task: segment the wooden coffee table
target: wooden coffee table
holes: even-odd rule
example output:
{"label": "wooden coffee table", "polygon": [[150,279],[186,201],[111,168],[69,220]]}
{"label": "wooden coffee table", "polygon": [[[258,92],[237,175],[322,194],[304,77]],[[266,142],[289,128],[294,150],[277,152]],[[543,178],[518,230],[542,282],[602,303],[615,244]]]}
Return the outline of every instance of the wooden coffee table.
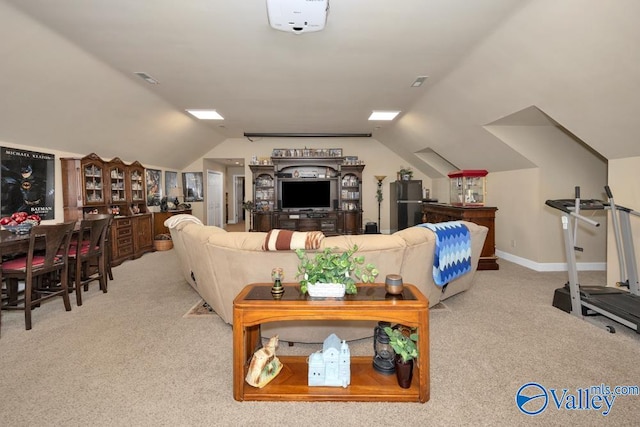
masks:
{"label": "wooden coffee table", "polygon": [[[414,286],[406,283],[401,297],[388,298],[383,284],[358,285],[358,295],[347,295],[343,298],[312,299],[300,293],[298,284],[285,284],[285,292],[282,300],[274,300],[270,294],[271,282],[247,285],[234,300],[233,319],[233,391],[235,400],[308,401],[386,401],[427,402],[430,396],[428,299]],[[395,375],[383,375],[372,368],[373,352],[373,338],[371,356],[351,356],[351,384],[347,387],[308,387],[308,375],[307,356],[278,356],[284,366],[279,375],[263,388],[254,388],[245,382],[248,365],[254,351],[261,347],[260,324],[277,321],[292,321],[296,320],[360,320],[383,321],[418,328],[419,340],[418,344],[419,356],[415,363],[412,385],[407,389],[399,388]]]}

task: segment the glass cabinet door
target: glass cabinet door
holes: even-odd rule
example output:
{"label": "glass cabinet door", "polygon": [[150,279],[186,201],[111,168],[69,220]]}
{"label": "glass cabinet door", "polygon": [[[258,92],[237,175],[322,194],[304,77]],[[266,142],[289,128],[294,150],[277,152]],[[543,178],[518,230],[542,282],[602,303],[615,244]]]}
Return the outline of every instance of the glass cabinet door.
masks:
{"label": "glass cabinet door", "polygon": [[86,205],[96,204],[100,204],[104,203],[104,193],[103,170],[102,164],[95,162],[87,162],[82,165],[83,186],[83,190],[84,201]]}
{"label": "glass cabinet door", "polygon": [[273,211],[275,203],[275,195],[274,178],[269,174],[260,174],[255,179],[255,188],[254,192],[255,196],[255,207],[256,211]]}
{"label": "glass cabinet door", "polygon": [[109,169],[111,202],[114,203],[122,203],[126,202],[125,185],[125,172],[123,167],[116,166]]}
{"label": "glass cabinet door", "polygon": [[144,180],[144,168],[132,167],[130,169],[131,199],[133,203],[141,203],[145,201]]}
{"label": "glass cabinet door", "polygon": [[351,173],[347,173],[343,175],[341,183],[341,190],[342,210],[349,211],[356,211],[360,209],[360,182],[357,175]]}

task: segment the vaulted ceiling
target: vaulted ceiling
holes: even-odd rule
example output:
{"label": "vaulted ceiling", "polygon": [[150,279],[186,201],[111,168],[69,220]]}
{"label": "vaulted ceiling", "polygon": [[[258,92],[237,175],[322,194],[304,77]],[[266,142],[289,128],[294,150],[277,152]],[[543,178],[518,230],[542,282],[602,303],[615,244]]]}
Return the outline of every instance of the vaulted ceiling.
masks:
{"label": "vaulted ceiling", "polygon": [[[265,0],[135,0],[0,0],[0,51],[4,63],[0,68],[0,140],[81,153],[93,151],[170,168],[183,168],[226,139],[240,137],[246,132],[311,133],[367,133],[431,176],[439,176],[438,161],[464,168],[482,159],[485,169],[501,170],[533,166],[530,161],[482,127],[534,106],[584,139],[598,138],[603,131],[573,116],[571,102],[581,110],[579,91],[600,93],[602,89],[581,85],[573,88],[567,73],[574,71],[562,61],[583,62],[582,53],[568,55],[574,45],[552,44],[545,32],[559,31],[561,18],[576,9],[581,31],[601,29],[590,21],[604,19],[577,9],[580,1],[510,0],[352,0],[332,0],[325,30],[297,35],[274,30],[268,24]],[[522,77],[523,70],[548,80],[551,87],[561,89],[566,79],[570,90],[563,101],[526,84],[532,77]],[[620,29],[620,38],[634,37],[638,32],[626,33],[626,15],[638,2],[619,1],[626,6],[614,11],[611,27]],[[214,108],[224,117],[225,121],[198,121],[184,112],[188,108]],[[606,49],[617,59],[616,39],[599,35],[599,44],[590,48],[596,58]],[[368,117],[372,110],[402,110],[395,122],[369,122]],[[606,157],[638,155],[634,149],[616,148],[610,151],[593,147]],[[153,86],[133,73],[146,72],[160,83]],[[429,76],[421,87],[410,87],[417,76]],[[628,66],[637,69],[636,54],[627,54]],[[543,64],[537,55],[539,50],[548,52]],[[637,127],[614,113],[624,126]],[[638,102],[625,98],[625,110]],[[576,37],[575,48],[584,49]],[[554,81],[557,72],[565,76]]]}

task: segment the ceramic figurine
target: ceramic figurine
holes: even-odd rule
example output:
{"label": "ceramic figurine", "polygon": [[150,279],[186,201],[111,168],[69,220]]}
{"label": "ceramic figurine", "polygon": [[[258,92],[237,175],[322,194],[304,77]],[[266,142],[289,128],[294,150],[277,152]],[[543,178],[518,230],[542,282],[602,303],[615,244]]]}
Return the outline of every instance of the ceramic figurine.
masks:
{"label": "ceramic figurine", "polygon": [[276,355],[276,348],[277,350],[279,340],[278,335],[274,335],[265,346],[258,350],[253,354],[245,380],[250,385],[258,388],[262,388],[278,375],[282,368],[282,364]]}

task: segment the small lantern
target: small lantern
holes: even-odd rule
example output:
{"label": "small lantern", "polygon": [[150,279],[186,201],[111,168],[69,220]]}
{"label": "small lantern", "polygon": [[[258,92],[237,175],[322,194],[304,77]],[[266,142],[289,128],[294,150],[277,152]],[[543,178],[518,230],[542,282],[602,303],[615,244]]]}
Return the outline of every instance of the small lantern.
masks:
{"label": "small lantern", "polygon": [[374,349],[373,368],[378,372],[389,375],[395,373],[395,352],[391,346],[389,337],[384,330],[384,327],[389,327],[392,325],[388,322],[380,321],[374,329]]}

